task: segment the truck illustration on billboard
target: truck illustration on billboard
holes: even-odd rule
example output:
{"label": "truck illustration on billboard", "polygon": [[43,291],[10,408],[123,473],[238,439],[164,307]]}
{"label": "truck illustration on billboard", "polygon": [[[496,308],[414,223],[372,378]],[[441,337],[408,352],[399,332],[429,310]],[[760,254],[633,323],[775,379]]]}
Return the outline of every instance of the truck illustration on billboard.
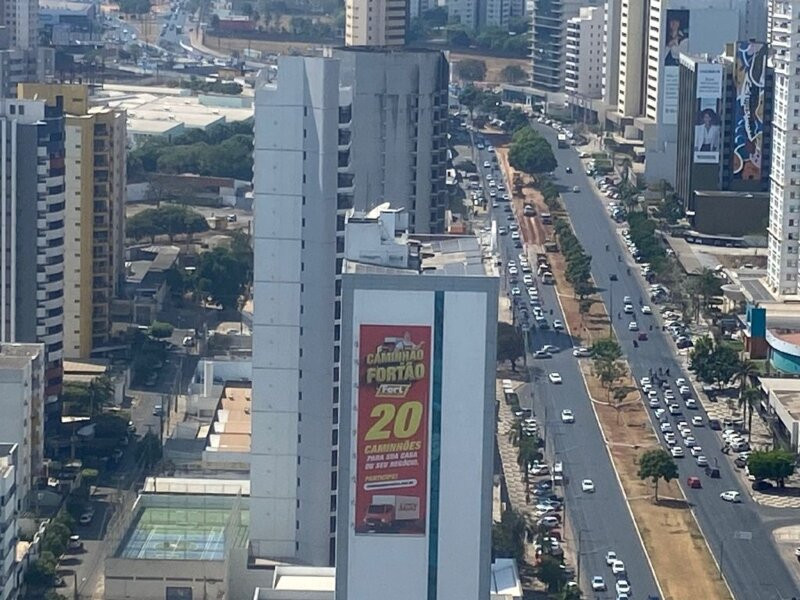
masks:
{"label": "truck illustration on billboard", "polygon": [[383,532],[401,531],[410,525],[415,526],[420,517],[420,501],[418,497],[393,495],[373,495],[363,520],[366,529],[370,531]]}

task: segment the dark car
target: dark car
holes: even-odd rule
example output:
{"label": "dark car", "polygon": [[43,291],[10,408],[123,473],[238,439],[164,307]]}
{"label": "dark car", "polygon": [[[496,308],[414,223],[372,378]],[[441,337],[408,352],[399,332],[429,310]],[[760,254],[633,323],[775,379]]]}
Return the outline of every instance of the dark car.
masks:
{"label": "dark car", "polygon": [[722,429],[720,421],[717,419],[709,419],[708,424],[709,422],[709,428],[713,430],[717,430],[718,431]]}
{"label": "dark car", "polygon": [[611,280],[609,281],[618,281],[618,276],[615,274],[611,274],[609,279]]}
{"label": "dark car", "polygon": [[747,460],[744,459],[740,457],[737,457],[734,461],[735,466],[741,469],[743,469],[747,464]]}
{"label": "dark car", "polygon": [[774,486],[771,482],[764,480],[758,480],[753,482],[751,486],[753,490],[758,491],[763,491],[774,488]]}
{"label": "dark car", "polygon": [[711,478],[720,478],[720,470],[717,468],[709,466],[708,466],[706,467],[705,468],[705,474]]}
{"label": "dark car", "polygon": [[640,332],[638,335],[638,341],[647,341],[648,339],[648,334],[645,332]]}

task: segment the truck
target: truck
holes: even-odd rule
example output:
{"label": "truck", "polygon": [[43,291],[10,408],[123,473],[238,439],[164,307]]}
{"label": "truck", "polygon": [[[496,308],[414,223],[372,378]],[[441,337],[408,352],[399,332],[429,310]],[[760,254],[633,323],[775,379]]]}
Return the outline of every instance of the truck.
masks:
{"label": "truck", "polygon": [[568,146],[567,135],[563,133],[559,133],[557,136],[557,142],[558,148],[567,148]]}
{"label": "truck", "polygon": [[420,520],[420,497],[392,495],[374,495],[363,520],[367,528],[371,530],[392,530],[405,523]]}

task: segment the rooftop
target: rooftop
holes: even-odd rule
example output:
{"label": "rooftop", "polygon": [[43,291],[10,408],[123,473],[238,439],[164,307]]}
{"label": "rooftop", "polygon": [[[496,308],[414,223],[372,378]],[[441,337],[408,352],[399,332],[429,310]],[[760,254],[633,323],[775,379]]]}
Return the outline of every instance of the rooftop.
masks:
{"label": "rooftop", "polygon": [[237,385],[226,385],[223,391],[218,408],[208,431],[206,450],[218,452],[250,452],[251,442],[251,407],[252,387],[246,383]]}
{"label": "rooftop", "polygon": [[774,396],[785,410],[796,420],[800,420],[800,379],[794,378],[770,378],[764,377],[760,379],[761,388]]}

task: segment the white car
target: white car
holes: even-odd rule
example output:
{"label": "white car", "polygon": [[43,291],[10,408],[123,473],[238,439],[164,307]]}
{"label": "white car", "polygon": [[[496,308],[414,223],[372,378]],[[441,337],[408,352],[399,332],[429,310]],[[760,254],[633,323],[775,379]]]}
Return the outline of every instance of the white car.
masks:
{"label": "white car", "polygon": [[612,573],[616,576],[625,573],[625,566],[622,560],[615,560],[611,565]]}
{"label": "white car", "polygon": [[532,286],[533,284],[533,278],[531,274],[525,274],[523,277],[523,281],[526,286]]}
{"label": "white car", "polygon": [[701,467],[707,467],[709,463],[707,457],[703,455],[700,455],[696,457],[696,464]]}
{"label": "white car", "polygon": [[659,408],[654,411],[655,418],[657,419],[661,419],[667,411],[663,408]]}
{"label": "white car", "polygon": [[690,453],[695,457],[701,456],[703,450],[701,446],[694,446],[690,448]]}
{"label": "white car", "polygon": [[652,408],[658,408],[660,405],[660,401],[656,398],[650,398],[649,401],[649,406]]}
{"label": "white car", "polygon": [[541,349],[545,351],[545,352],[556,353],[560,350],[557,346],[550,344],[544,344]]}
{"label": "white car", "polygon": [[595,487],[593,481],[590,479],[586,479],[582,480],[581,485],[582,491],[587,493],[591,493],[595,491]]}
{"label": "white car", "polygon": [[672,425],[671,423],[667,421],[668,422],[661,423],[660,428],[662,432],[671,432],[672,430]]}
{"label": "white car", "polygon": [[564,325],[562,321],[557,319],[555,320],[554,320],[552,325],[554,330],[562,330],[564,329]]}
{"label": "white car", "polygon": [[632,304],[625,304],[623,310],[626,314],[631,314],[634,312],[634,308]]}
{"label": "white car", "polygon": [[687,398],[685,402],[686,407],[690,409],[695,409],[697,408],[697,404],[695,400],[691,398]]}
{"label": "white car", "polygon": [[626,295],[623,299],[623,304],[632,304],[632,299],[631,297]]}
{"label": "white car", "polygon": [[629,323],[628,328],[629,331],[638,331],[639,329],[638,323],[635,321],[633,321]]}
{"label": "white car", "polygon": [[704,426],[704,422],[702,417],[700,416],[693,416],[691,420],[693,426],[698,427],[702,427]]}
{"label": "white car", "polygon": [[562,378],[560,374],[556,372],[548,373],[548,377],[551,383],[556,384],[561,384],[562,382]]}
{"label": "white car", "polygon": [[725,491],[720,494],[720,498],[726,502],[737,503],[741,502],[741,497],[738,491],[728,490],[730,491]]}
{"label": "white car", "polygon": [[649,306],[645,305],[646,306],[642,306],[641,309],[642,314],[646,315],[650,315],[652,314],[652,310]]}
{"label": "white car", "polygon": [[591,583],[593,591],[604,591],[607,589],[606,585],[602,576],[594,576]]}
{"label": "white car", "polygon": [[517,296],[521,295],[521,291],[519,287],[513,287],[511,290],[511,295],[513,296]]}
{"label": "white car", "polygon": [[675,385],[680,388],[681,387],[686,386],[687,382],[685,378],[677,378],[675,381]]}
{"label": "white car", "polygon": [[562,422],[567,423],[575,423],[575,418],[573,412],[569,409],[565,409],[561,411],[561,418]]}
{"label": "white car", "polygon": [[616,552],[612,551],[608,551],[606,554],[606,561],[607,565],[611,566],[612,564],[618,560],[618,558]]}
{"label": "white car", "polygon": [[648,377],[642,377],[640,380],[640,384],[643,386],[649,385],[652,383],[650,378]]}
{"label": "white car", "polygon": [[519,272],[516,266],[512,265],[509,265],[508,268],[508,274],[511,275],[518,275]]}
{"label": "white car", "polygon": [[669,446],[674,446],[676,443],[676,438],[674,433],[670,432],[666,432],[664,435],[664,438],[666,442]]}
{"label": "white car", "polygon": [[628,581],[623,579],[624,580],[618,580],[616,584],[616,591],[618,595],[623,594],[630,594],[631,587]]}
{"label": "white car", "polygon": [[685,456],[684,449],[679,446],[673,446],[670,450],[671,453],[674,458],[681,458]]}
{"label": "white car", "polygon": [[694,436],[690,435],[685,438],[684,442],[686,447],[689,448],[694,447],[696,444],[696,440]]}
{"label": "white car", "polygon": [[578,357],[589,357],[591,356],[591,352],[588,348],[584,347],[578,347],[573,349],[573,356]]}

